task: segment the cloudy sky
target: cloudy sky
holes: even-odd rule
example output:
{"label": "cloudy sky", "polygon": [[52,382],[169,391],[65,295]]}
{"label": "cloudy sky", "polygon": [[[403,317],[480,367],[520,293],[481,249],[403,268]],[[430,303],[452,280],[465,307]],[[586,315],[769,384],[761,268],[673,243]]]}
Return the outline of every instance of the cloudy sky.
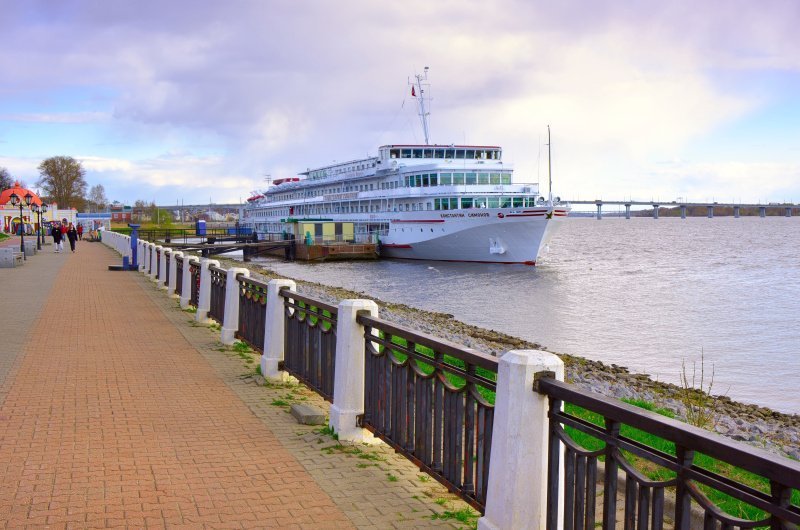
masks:
{"label": "cloudy sky", "polygon": [[282,178],[313,167],[375,154],[381,144],[423,142],[407,79],[430,66],[431,142],[500,145],[516,169],[516,182],[547,182],[546,127],[552,125],[554,193],[568,199],[676,199],[731,201],[800,201],[800,2],[726,0],[654,2],[615,0],[490,0],[389,1],[211,0],[0,0],[0,165],[29,184],[36,182],[40,160],[60,154],[81,160],[90,185],[103,184],[110,199],[131,203],[138,198],[163,204],[237,202],[265,185],[263,177]]}

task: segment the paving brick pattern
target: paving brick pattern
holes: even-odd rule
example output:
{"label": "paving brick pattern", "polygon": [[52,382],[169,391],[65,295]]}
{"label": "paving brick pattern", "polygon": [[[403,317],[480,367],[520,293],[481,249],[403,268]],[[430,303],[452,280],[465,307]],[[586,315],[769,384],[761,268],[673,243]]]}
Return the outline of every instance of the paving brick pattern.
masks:
{"label": "paving brick pattern", "polygon": [[[119,261],[115,253],[100,245],[85,244],[73,255],[53,255],[64,263],[50,263],[51,282],[36,283],[41,319],[29,326],[23,348],[7,378],[7,396],[0,409],[0,527],[13,528],[183,527],[236,528],[419,528],[464,526],[451,520],[431,519],[435,515],[467,506],[386,446],[342,446],[313,427],[297,424],[280,402],[301,400],[327,410],[327,403],[300,385],[257,385],[253,376],[254,363],[218,343],[218,333],[193,323],[192,317],[140,273],[108,272],[105,265]],[[36,313],[36,304],[30,303],[29,314]]]}
{"label": "paving brick pattern", "polygon": [[111,251],[97,244],[84,244],[75,255],[57,256],[65,261],[43,305],[44,318],[34,324],[0,410],[0,520],[8,527],[95,528],[99,527],[340,528],[351,527],[349,520],[260,419],[256,418],[155,305],[138,283],[137,273],[107,272],[106,265],[118,260]]}

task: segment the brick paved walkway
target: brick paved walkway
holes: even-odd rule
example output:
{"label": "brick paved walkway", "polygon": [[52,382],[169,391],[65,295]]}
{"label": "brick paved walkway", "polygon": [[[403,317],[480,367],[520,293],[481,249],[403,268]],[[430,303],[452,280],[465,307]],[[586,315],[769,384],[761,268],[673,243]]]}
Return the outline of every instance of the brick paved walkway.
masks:
{"label": "brick paved walkway", "polygon": [[7,315],[22,303],[12,328],[25,337],[24,346],[16,351],[0,345],[0,360],[15,367],[6,371],[5,393],[0,410],[0,519],[7,528],[32,527],[73,528],[102,527],[338,528],[423,527],[446,523],[429,517],[445,510],[433,501],[448,499],[445,493],[406,462],[382,448],[376,456],[362,461],[304,426],[293,424],[283,409],[270,405],[272,394],[287,393],[285,388],[261,388],[242,378],[242,359],[221,353],[211,330],[189,326],[189,317],[139,273],[107,272],[107,265],[120,259],[101,244],[81,243],[76,254],[39,254],[22,268],[0,270],[0,285],[5,290],[12,276],[28,287],[10,299],[0,297],[0,314]]}

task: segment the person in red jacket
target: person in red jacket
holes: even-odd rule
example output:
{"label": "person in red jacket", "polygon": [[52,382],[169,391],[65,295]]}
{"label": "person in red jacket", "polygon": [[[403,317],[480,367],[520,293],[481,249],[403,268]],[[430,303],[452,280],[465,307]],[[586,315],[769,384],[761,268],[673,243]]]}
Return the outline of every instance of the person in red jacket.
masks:
{"label": "person in red jacket", "polygon": [[83,225],[82,224],[78,224],[77,229],[77,233],[79,241],[80,240],[82,240],[83,229]]}

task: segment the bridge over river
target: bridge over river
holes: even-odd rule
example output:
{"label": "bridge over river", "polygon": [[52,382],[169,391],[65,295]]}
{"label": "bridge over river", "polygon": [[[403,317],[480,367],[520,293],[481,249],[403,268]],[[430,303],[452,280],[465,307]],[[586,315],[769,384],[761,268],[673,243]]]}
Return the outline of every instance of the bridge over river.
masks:
{"label": "bridge over river", "polygon": [[625,219],[631,219],[631,207],[636,206],[645,206],[653,209],[652,215],[654,219],[659,219],[659,208],[679,208],[681,218],[685,219],[690,208],[706,208],[707,218],[713,218],[715,208],[723,208],[732,209],[734,218],[739,218],[743,209],[757,210],[760,217],[767,217],[767,209],[778,209],[787,217],[791,217],[794,211],[800,211],[800,204],[786,203],[730,203],[708,202],[684,202],[672,201],[668,202],[656,201],[612,200],[604,200],[599,199],[586,201],[576,200],[565,201],[572,205],[596,205],[596,219],[602,219],[602,206],[625,206]]}

